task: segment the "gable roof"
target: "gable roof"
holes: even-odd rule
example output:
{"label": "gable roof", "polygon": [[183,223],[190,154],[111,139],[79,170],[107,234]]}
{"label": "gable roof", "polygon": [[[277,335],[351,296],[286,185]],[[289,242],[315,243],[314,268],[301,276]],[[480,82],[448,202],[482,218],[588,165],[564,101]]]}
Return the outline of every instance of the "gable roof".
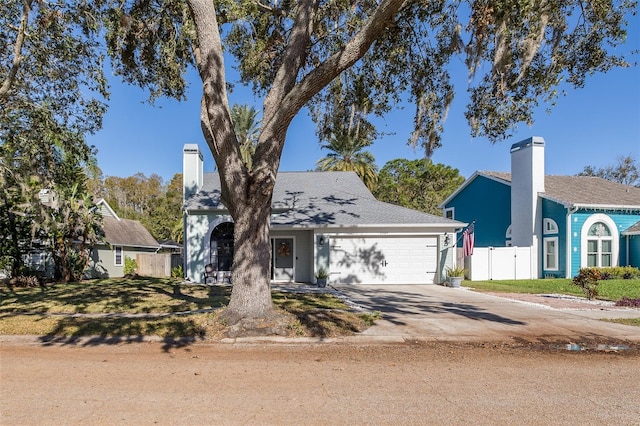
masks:
{"label": "gable roof", "polygon": [[118,219],[108,216],[103,218],[103,227],[106,241],[112,245],[152,248],[159,248],[160,246],[147,229],[139,222],[135,220],[125,219]]}
{"label": "gable roof", "polygon": [[[589,176],[571,176],[545,175],[545,192],[538,194],[545,198],[562,204],[566,207],[625,208],[640,208],[640,189],[610,181],[602,178]],[[478,171],[440,205],[443,206],[456,196],[463,188],[467,186],[479,175],[510,186],[511,182],[511,174],[506,172],[484,171]]]}
{"label": "gable roof", "polygon": [[119,218],[115,212],[104,199],[101,199],[95,204],[103,217],[103,228],[106,242],[112,245],[137,247],[152,248],[157,248],[161,247],[151,234],[139,221]]}
{"label": "gable roof", "polygon": [[640,221],[633,225],[622,232],[622,235],[640,235]]}
{"label": "gable roof", "polygon": [[[384,226],[403,226],[407,225],[461,227],[466,225],[460,222],[379,201],[370,192],[354,172],[278,172],[272,202],[273,212],[271,222],[273,226],[294,227]],[[185,201],[185,210],[190,211],[227,211],[220,199],[220,179],[218,173],[205,173],[202,190]]]}

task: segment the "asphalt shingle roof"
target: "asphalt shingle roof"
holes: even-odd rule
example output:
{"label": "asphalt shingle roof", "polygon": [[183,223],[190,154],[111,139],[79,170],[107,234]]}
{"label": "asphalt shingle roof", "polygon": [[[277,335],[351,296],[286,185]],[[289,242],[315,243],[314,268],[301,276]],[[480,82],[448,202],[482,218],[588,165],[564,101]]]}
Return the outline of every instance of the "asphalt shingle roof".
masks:
{"label": "asphalt shingle roof", "polygon": [[[386,225],[436,225],[461,226],[462,223],[441,217],[378,201],[353,172],[280,172],[277,177],[272,204],[273,208],[272,225],[300,227]],[[220,182],[218,173],[205,173],[202,191],[186,200],[185,205],[186,210],[226,210],[220,199]]]}
{"label": "asphalt shingle roof", "polygon": [[[588,176],[568,176],[546,175],[544,196],[566,205],[597,206],[617,206],[640,207],[640,188],[624,185],[601,178]],[[511,173],[482,171],[478,174],[489,176],[511,184]]]}
{"label": "asphalt shingle roof", "polygon": [[105,237],[108,242],[113,245],[140,247],[159,247],[158,243],[144,226],[138,221],[126,219],[117,219],[113,217],[107,216],[103,218]]}

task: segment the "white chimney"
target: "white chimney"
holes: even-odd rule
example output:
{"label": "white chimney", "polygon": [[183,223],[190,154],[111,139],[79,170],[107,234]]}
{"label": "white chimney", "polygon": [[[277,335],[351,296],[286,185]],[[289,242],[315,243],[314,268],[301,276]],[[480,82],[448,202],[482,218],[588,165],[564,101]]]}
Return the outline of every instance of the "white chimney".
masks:
{"label": "white chimney", "polygon": [[545,143],[543,137],[532,137],[511,146],[511,216],[512,234],[511,241],[513,246],[526,247],[532,247],[534,262],[532,266],[532,271],[538,271],[538,253],[539,243],[542,238],[542,203],[538,194],[544,191],[545,184],[544,179],[545,170],[544,163],[544,149]]}
{"label": "white chimney", "polygon": [[199,192],[203,184],[203,156],[197,144],[185,144],[183,148],[183,200],[186,200],[190,196]]}

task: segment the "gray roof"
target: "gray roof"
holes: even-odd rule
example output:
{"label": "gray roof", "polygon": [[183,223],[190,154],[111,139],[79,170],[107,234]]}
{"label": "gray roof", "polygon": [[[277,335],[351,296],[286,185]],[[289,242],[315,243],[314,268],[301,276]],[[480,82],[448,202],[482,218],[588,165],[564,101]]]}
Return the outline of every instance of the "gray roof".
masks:
{"label": "gray roof", "polygon": [[640,235],[640,221],[633,225],[622,232],[623,235]]}
{"label": "gray roof", "polygon": [[[273,210],[272,225],[278,226],[301,227],[378,226],[410,225],[460,227],[464,225],[460,222],[402,207],[378,201],[365,186],[354,172],[278,172],[272,203]],[[226,211],[220,200],[220,182],[218,173],[205,173],[202,191],[186,199],[185,209],[193,211],[209,210]]]}
{"label": "gray roof", "polygon": [[[579,206],[640,207],[640,188],[628,186],[597,177],[587,176],[567,176],[545,175],[545,190],[542,196],[566,205]],[[508,185],[511,181],[511,173],[483,171],[477,173],[503,181]]]}
{"label": "gray roof", "polygon": [[119,219],[109,216],[103,217],[105,237],[106,241],[112,245],[138,247],[159,247],[158,243],[144,226],[138,221],[126,219]]}

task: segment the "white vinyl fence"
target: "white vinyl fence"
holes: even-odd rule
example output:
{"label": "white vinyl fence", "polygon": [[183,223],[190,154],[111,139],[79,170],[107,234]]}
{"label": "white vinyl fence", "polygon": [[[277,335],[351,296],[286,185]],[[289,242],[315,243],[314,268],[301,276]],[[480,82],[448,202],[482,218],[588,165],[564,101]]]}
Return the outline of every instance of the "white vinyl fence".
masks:
{"label": "white vinyl fence", "polygon": [[464,259],[464,265],[468,272],[467,277],[471,280],[496,280],[519,279],[531,279],[536,278],[536,272],[532,270],[531,247],[475,247],[473,255]]}

